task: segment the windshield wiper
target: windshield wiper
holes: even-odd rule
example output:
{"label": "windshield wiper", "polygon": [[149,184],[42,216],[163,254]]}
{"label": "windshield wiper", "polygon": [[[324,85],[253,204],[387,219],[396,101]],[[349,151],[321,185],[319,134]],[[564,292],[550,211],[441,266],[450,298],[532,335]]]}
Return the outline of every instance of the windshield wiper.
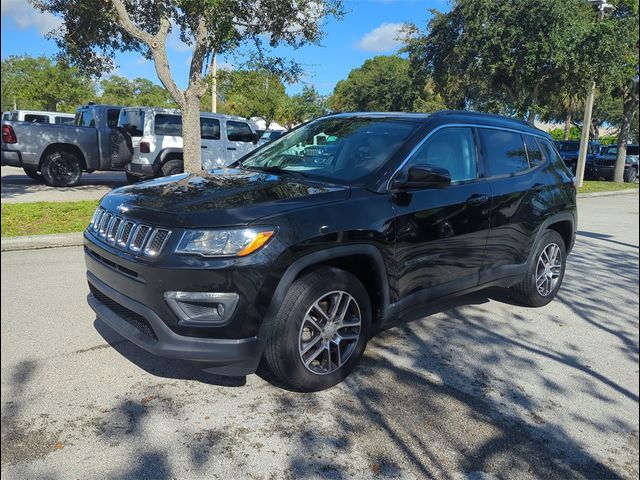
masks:
{"label": "windshield wiper", "polygon": [[309,176],[306,174],[301,172],[284,169],[278,166],[246,166],[241,164],[240,167],[250,170],[255,170],[270,173],[285,175],[289,175],[295,177],[301,178],[306,178]]}

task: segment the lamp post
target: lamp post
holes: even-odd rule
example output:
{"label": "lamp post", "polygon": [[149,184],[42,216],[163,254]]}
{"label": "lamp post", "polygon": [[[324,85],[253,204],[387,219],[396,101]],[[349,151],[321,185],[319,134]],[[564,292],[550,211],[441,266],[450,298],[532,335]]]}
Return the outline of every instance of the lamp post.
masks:
{"label": "lamp post", "polygon": [[[576,167],[576,186],[580,188],[583,184],[585,166],[588,147],[593,105],[596,87],[595,81],[592,81],[591,89],[586,101],[585,106],[579,151],[578,159]],[[604,0],[587,0],[593,7],[597,9],[597,21],[602,21],[607,10],[611,10],[615,7]]]}

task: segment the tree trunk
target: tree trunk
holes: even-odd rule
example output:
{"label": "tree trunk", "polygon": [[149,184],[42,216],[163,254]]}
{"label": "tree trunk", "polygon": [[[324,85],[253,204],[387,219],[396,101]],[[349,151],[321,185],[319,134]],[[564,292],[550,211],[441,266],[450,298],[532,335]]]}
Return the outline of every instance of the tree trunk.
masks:
{"label": "tree trunk", "polygon": [[638,108],[639,102],[639,96],[638,87],[637,85],[625,95],[623,102],[623,117],[621,126],[617,141],[617,155],[614,173],[614,182],[624,182],[624,171],[626,159],[626,146],[629,139],[631,125]]}
{"label": "tree trunk", "polygon": [[185,172],[198,173],[202,170],[201,149],[200,126],[200,98],[196,95],[185,95],[185,104],[182,110],[183,157]]}
{"label": "tree trunk", "polygon": [[572,120],[572,116],[571,112],[567,112],[565,119],[564,125],[563,140],[565,141],[569,140],[570,133],[572,124],[571,122]]}
{"label": "tree trunk", "polygon": [[533,124],[535,120],[536,116],[536,114],[535,110],[531,109],[528,111],[527,120],[527,121]]}

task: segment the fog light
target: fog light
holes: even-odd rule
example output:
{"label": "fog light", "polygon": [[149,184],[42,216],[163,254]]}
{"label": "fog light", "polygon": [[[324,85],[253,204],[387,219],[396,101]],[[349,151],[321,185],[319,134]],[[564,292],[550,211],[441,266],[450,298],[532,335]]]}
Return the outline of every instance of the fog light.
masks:
{"label": "fog light", "polygon": [[230,320],[235,310],[239,297],[236,293],[204,292],[196,292],[166,291],[164,295],[165,300],[172,310],[178,316],[180,325],[217,326],[226,323]]}

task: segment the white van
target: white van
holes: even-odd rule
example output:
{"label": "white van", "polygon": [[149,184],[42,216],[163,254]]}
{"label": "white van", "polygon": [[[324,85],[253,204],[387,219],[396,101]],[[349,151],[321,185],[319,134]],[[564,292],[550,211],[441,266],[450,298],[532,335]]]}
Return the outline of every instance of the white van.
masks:
{"label": "white van", "polygon": [[[129,175],[141,178],[148,178],[175,174],[183,171],[182,156],[183,141],[182,136],[182,116],[179,110],[149,107],[127,107],[122,109],[117,124],[131,136],[132,159],[124,168]],[[230,164],[257,147],[258,137],[254,124],[241,117],[203,112],[200,117],[201,129],[202,165],[205,170],[222,167]]]}
{"label": "white van", "polygon": [[74,122],[74,114],[63,113],[59,112],[25,110],[10,110],[12,111],[3,112],[2,116],[2,120],[13,121],[21,121],[33,123],[56,124],[61,124],[72,125]]}

